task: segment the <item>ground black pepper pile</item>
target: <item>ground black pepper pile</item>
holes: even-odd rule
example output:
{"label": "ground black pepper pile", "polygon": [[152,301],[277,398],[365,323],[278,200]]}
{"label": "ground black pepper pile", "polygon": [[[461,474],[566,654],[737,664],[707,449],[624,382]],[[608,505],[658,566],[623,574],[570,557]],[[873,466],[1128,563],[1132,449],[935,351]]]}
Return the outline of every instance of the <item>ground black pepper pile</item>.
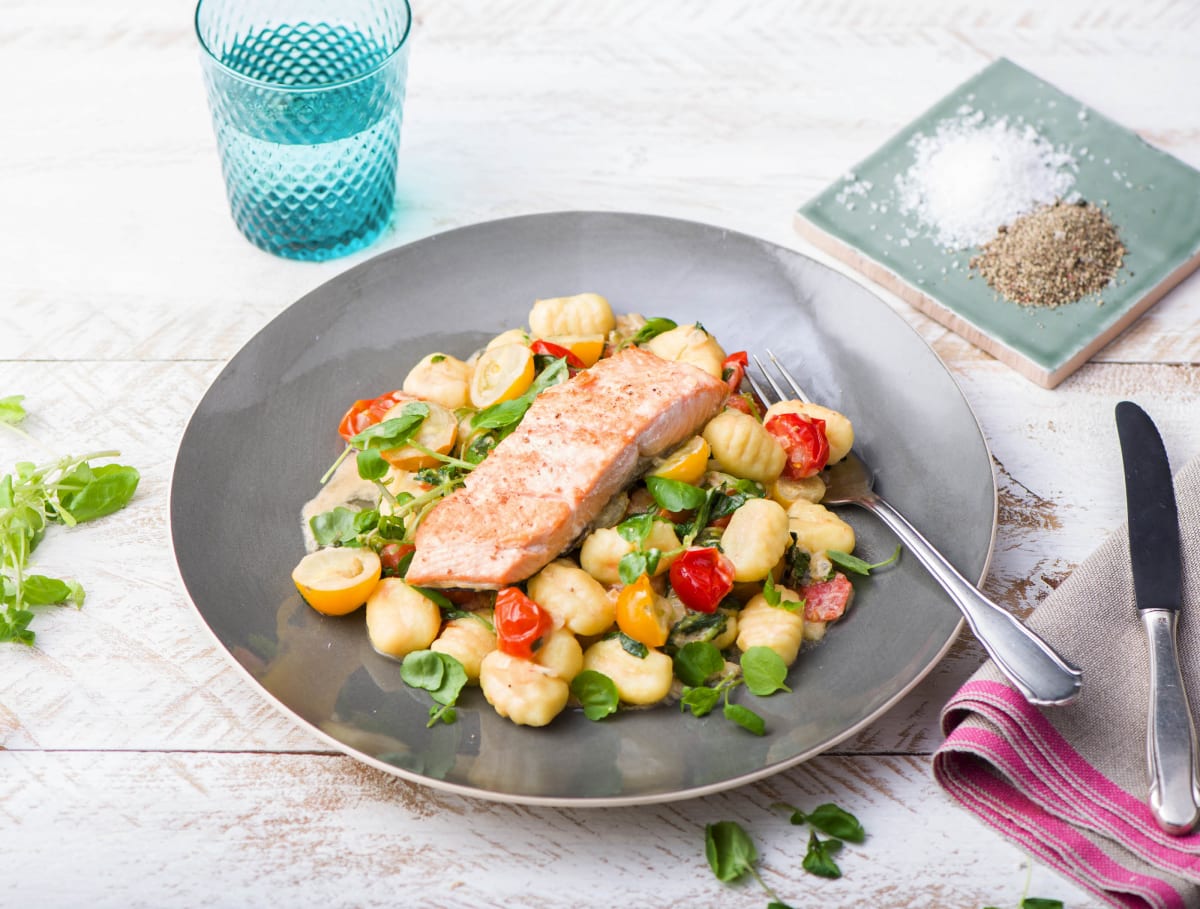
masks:
{"label": "ground black pepper pile", "polygon": [[996,291],[1009,300],[1023,305],[1053,307],[1072,302],[1100,291],[1110,282],[1120,268],[1126,251],[1113,224],[1101,209],[1083,201],[1067,203],[1060,200],[1019,218],[999,231],[970,262]]}

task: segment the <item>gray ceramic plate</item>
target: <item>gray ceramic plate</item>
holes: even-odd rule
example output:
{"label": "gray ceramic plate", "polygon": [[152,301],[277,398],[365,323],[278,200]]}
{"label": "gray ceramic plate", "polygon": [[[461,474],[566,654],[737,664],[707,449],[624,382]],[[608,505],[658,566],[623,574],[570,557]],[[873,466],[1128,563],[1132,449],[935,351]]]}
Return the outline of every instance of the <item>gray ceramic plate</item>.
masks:
{"label": "gray ceramic plate", "polygon": [[[880,487],[968,578],[982,578],[991,552],[997,502],[989,455],[974,417],[947,371],[920,338],[884,304],[857,284],[808,258],[753,238],[698,224],[630,214],[560,213],[514,218],[451,231],[382,254],[347,271],[303,298],[264,328],[227,365],[199,405],[180,443],[171,493],[172,536],[181,576],[204,623],[243,669],[278,704],[344,752],[410,780],[469,795],[524,803],[598,805],[658,802],[704,794],[760,778],[818,754],[879,716],[936,664],[961,627],[957,610],[912,558],[861,582],[853,610],[794,666],[788,680],[795,693],[760,699],[738,694],[766,719],[768,735],[756,738],[716,714],[699,720],[670,707],[623,713],[596,724],[570,709],[542,730],[517,727],[498,717],[475,689],[466,693],[457,723],[426,729],[429,697],[402,684],[398,665],[372,652],[361,616],[325,618],[303,605],[289,578],[303,552],[299,512],[341,447],[334,427],[349,402],[397,387],[418,357],[438,349],[464,357],[502,329],[524,324],[533,299],[585,291],[604,293],[616,309],[702,322],[729,350],[773,347],[818,398],[854,418],[860,448],[880,471]],[[896,545],[887,531],[862,512],[845,512],[859,533],[859,553],[871,560],[886,558]]]}

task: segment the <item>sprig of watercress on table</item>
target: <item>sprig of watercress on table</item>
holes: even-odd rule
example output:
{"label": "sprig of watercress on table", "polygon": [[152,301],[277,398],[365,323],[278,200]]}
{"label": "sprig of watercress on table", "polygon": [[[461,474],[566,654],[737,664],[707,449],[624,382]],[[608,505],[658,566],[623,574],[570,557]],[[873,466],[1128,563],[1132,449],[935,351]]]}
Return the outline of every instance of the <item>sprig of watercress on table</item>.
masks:
{"label": "sprig of watercress on table", "polygon": [[[27,573],[29,559],[52,523],[71,527],[103,517],[125,507],[135,492],[141,475],[135,468],[114,463],[95,465],[91,462],[120,455],[117,451],[104,450],[77,456],[64,456],[42,464],[25,461],[16,463],[13,472],[0,476],[0,607],[0,641],[32,645],[36,635],[29,627],[34,617],[33,607],[70,604],[81,607],[85,594],[79,582]],[[18,425],[26,418],[23,394],[0,398],[0,425],[29,441],[33,438]]]}

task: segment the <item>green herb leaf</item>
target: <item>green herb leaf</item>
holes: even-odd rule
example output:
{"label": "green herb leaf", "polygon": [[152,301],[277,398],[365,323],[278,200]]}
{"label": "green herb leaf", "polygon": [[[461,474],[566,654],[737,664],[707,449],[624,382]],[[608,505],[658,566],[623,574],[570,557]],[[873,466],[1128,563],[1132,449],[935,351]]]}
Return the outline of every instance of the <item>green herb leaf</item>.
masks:
{"label": "green herb leaf", "polygon": [[685,710],[690,711],[693,716],[700,717],[707,715],[714,709],[720,699],[720,692],[714,688],[702,687],[684,687],[681,699],[681,712]]}
{"label": "green herb leaf", "polygon": [[23,577],[23,597],[26,604],[32,606],[55,605],[70,602],[77,606],[82,606],[84,599],[84,591],[79,584],[41,575],[36,574]]}
{"label": "green herb leaf", "polygon": [[618,632],[617,635],[621,645],[624,650],[631,655],[639,659],[645,659],[649,652],[646,645],[629,636],[623,632]]}
{"label": "green herb leaf", "polygon": [[830,561],[836,565],[848,571],[861,575],[869,575],[872,570],[890,565],[898,560],[902,546],[898,545],[892,556],[885,560],[872,564],[854,555],[835,550],[830,550],[826,553]]}
{"label": "green herb leaf", "polygon": [[773,900],[768,903],[767,909],[792,909],[792,907],[778,900]]}
{"label": "green herb leaf", "polygon": [[519,423],[537,395],[546,389],[567,379],[570,373],[565,358],[557,358],[535,378],[529,389],[518,398],[492,405],[480,411],[472,418],[471,425],[473,430],[494,429],[510,429]]}
{"label": "green herb leaf", "polygon": [[115,512],[123,507],[130,501],[139,483],[140,475],[134,467],[115,464],[108,464],[92,468],[85,464],[88,469],[88,481],[80,489],[58,496],[62,509],[69,513],[76,523],[84,523]]}
{"label": "green herb leaf", "polygon": [[27,415],[23,403],[25,396],[19,394],[0,398],[0,423],[14,425],[21,422]]}
{"label": "green herb leaf", "polygon": [[632,585],[643,574],[651,576],[655,573],[661,556],[661,551],[655,548],[646,551],[636,550],[623,556],[618,563],[618,575],[624,585]]}
{"label": "green herb leaf", "polygon": [[673,658],[675,675],[687,686],[703,686],[706,680],[722,670],[725,662],[719,650],[712,644],[706,641],[695,641],[684,645],[678,650]]}
{"label": "green herb leaf", "polygon": [[707,492],[699,487],[668,478],[647,475],[645,482],[648,490],[656,503],[662,508],[670,512],[690,511],[701,507],[707,499]]}
{"label": "green herb leaf", "polygon": [[722,821],[705,826],[705,854],[711,869],[717,878],[724,883],[732,883],[751,871],[758,858],[757,851],[751,838],[740,825],[732,821]]}
{"label": "green herb leaf", "polygon": [[439,703],[448,706],[454,705],[463,688],[467,685],[468,678],[465,668],[456,658],[446,653],[436,652],[443,666],[443,674],[441,684],[434,689],[429,689],[433,699]]}
{"label": "green herb leaf", "polygon": [[824,803],[803,818],[813,827],[829,835],[848,842],[862,843],[865,838],[864,828],[855,816],[833,803]]}
{"label": "green herb leaf", "polygon": [[833,879],[840,878],[842,874],[840,869],[831,856],[843,847],[841,841],[836,839],[822,840],[812,831],[809,838],[807,852],[802,862],[802,867],[808,872],[818,876]]}
{"label": "green herb leaf", "polygon": [[401,677],[405,683],[412,687],[419,688],[429,691],[437,690],[442,684],[445,676],[445,664],[441,661],[438,652],[427,650],[410,652],[404,659],[401,668]]}
{"label": "green herb leaf", "polygon": [[761,736],[765,735],[765,722],[762,717],[746,707],[726,701],[723,708],[724,716],[729,720],[756,735]]}
{"label": "green herb leaf", "polygon": [[314,515],[309,522],[315,541],[322,547],[344,545],[355,540],[358,532],[355,526],[356,512],[339,505],[330,511]]}
{"label": "green herb leaf", "polygon": [[1020,909],[1064,909],[1064,902],[1059,900],[1035,897],[1025,897],[1020,904]]}
{"label": "green herb leaf", "polygon": [[757,696],[768,696],[778,691],[791,691],[785,683],[788,668],[784,661],[773,649],[761,645],[748,648],[741,656],[741,664],[744,680],[748,689]]}
{"label": "green herb leaf", "polygon": [[0,614],[0,643],[19,643],[32,646],[36,634],[27,629],[35,614],[31,611],[14,609],[10,607],[6,612]]}
{"label": "green herb leaf", "polygon": [[794,612],[804,606],[804,601],[788,600],[783,600],[782,595],[776,586],[770,574],[768,574],[764,581],[763,594],[764,598],[768,605],[776,608],[780,608],[790,612]]}
{"label": "green herb leaf", "polygon": [[653,317],[648,319],[633,337],[630,342],[635,345],[640,345],[665,332],[677,327],[677,323],[666,317]]}
{"label": "green herb leaf", "polygon": [[371,448],[358,451],[356,457],[357,468],[360,478],[368,480],[379,480],[386,476],[390,466],[378,449]]}
{"label": "green herb leaf", "polygon": [[442,593],[434,588],[420,587],[412,587],[419,593],[436,604],[442,610],[455,610],[454,603]]}
{"label": "green herb leaf", "polygon": [[374,449],[389,449],[399,447],[407,443],[418,430],[430,411],[428,405],[422,402],[410,402],[403,405],[399,416],[388,419],[368,427],[350,439],[349,444],[357,450]]}
{"label": "green herb leaf", "polygon": [[615,684],[610,677],[594,670],[584,669],[570,683],[570,691],[581,703],[584,714],[589,720],[598,721],[615,712],[619,702],[619,695]]}
{"label": "green herb leaf", "polygon": [[621,538],[639,548],[645,543],[652,529],[655,518],[654,514],[648,512],[630,517],[617,525],[616,529]]}

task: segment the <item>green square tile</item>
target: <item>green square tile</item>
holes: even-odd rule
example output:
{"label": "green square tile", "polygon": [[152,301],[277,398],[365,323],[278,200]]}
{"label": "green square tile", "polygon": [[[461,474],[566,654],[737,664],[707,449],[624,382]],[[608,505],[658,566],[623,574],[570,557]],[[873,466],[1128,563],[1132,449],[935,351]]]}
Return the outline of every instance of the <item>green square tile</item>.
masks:
{"label": "green square tile", "polygon": [[[796,223],[802,234],[1041,385],[1053,388],[1200,263],[1200,172],[1149,145],[1128,130],[1005,59],[1000,59],[953,91],[798,211]],[[987,123],[1004,116],[1011,125],[1030,125],[1054,147],[1071,153],[1078,166],[1071,192],[1106,209],[1127,249],[1124,265],[1114,281],[1099,295],[1054,308],[1021,306],[1003,299],[967,264],[978,248],[948,251],[938,246],[913,214],[901,212],[894,183],[915,161],[910,141],[919,134],[932,135],[943,121],[958,118],[964,110],[981,111]],[[859,196],[846,191],[854,184],[871,187]]]}

